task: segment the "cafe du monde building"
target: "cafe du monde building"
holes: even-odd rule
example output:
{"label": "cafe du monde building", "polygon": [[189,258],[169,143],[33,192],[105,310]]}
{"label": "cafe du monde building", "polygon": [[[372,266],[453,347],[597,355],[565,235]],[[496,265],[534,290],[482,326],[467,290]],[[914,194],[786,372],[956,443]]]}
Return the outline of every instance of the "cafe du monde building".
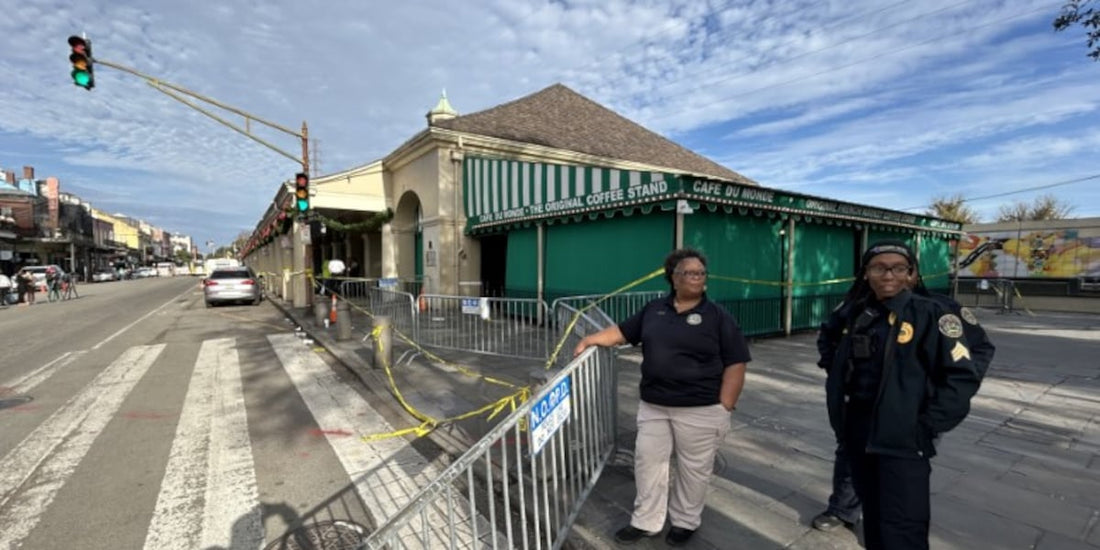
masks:
{"label": "cafe du monde building", "polygon": [[[676,144],[558,83],[518,100],[459,117],[444,96],[428,116],[428,127],[371,167],[393,219],[362,241],[379,243],[363,250],[359,263],[369,267],[365,275],[422,281],[427,293],[541,298],[548,303],[561,296],[607,294],[656,271],[673,248],[693,247],[708,256],[708,296],[726,306],[739,320],[748,335],[816,328],[848,288],[865,244],[884,238],[905,240],[916,250],[928,286],[947,289],[958,225],[947,220],[771,189]],[[630,291],[668,290],[664,277],[652,277]],[[360,249],[327,248],[322,241],[319,250],[355,257]],[[339,231],[327,231],[326,238],[348,241]]]}

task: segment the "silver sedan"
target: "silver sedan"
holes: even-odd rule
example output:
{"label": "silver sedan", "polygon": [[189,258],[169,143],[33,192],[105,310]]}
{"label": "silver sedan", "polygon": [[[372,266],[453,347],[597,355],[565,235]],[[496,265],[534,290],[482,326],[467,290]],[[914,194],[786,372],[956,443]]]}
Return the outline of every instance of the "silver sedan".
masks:
{"label": "silver sedan", "polygon": [[210,307],[217,303],[232,302],[249,302],[254,305],[258,305],[262,299],[262,289],[256,276],[249,267],[229,267],[217,269],[208,275],[203,282],[204,298],[206,306]]}

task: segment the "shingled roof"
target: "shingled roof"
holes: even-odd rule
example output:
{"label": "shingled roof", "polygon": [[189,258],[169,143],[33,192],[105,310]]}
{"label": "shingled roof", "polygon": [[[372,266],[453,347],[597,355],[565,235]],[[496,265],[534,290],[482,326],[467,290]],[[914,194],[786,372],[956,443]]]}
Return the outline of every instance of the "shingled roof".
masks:
{"label": "shingled roof", "polygon": [[752,180],[689,150],[643,127],[561,84],[556,84],[532,94],[479,112],[435,122],[434,126],[462,132],[535,144],[592,155],[647,164],[740,183],[756,184]]}

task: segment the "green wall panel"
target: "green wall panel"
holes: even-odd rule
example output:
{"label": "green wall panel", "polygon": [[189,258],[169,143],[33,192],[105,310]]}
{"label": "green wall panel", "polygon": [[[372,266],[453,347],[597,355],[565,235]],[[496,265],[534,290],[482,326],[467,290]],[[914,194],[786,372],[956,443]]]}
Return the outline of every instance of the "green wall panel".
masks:
{"label": "green wall panel", "polygon": [[949,241],[943,238],[934,237],[926,234],[922,236],[919,253],[920,263],[920,270],[926,286],[931,289],[943,291],[949,287],[949,276],[952,260],[952,249]]}
{"label": "green wall panel", "polygon": [[795,250],[793,268],[794,296],[813,296],[833,294],[842,294],[852,285],[850,280],[833,284],[813,284],[835,279],[851,278],[854,274],[859,234],[853,228],[823,224],[803,223],[795,225]]}
{"label": "green wall panel", "polygon": [[537,228],[531,227],[512,231],[507,234],[507,248],[505,274],[505,286],[513,296],[517,292],[524,295],[537,296]]}
{"label": "green wall panel", "polygon": [[[546,226],[546,261],[545,294],[548,303],[560,296],[608,293],[661,267],[665,257],[672,249],[674,242],[674,215],[670,212],[656,211],[649,214],[641,214],[575,223]],[[630,291],[665,290],[669,287],[662,276],[634,288]]]}
{"label": "green wall panel", "polygon": [[[742,216],[699,211],[684,218],[684,245],[701,251],[708,257],[708,270],[712,276],[707,280],[708,296],[714,299],[776,298],[781,295],[781,287],[774,285],[746,283],[740,280],[760,281],[780,283],[783,251],[779,233],[783,222],[777,219],[747,215]],[[731,281],[723,278],[740,279]]]}

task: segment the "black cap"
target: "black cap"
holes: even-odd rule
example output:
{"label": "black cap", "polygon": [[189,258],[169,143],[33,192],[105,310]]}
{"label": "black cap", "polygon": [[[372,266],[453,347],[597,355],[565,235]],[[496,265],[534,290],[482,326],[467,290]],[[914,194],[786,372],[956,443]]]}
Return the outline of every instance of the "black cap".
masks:
{"label": "black cap", "polygon": [[903,241],[899,240],[882,240],[871,245],[863,254],[861,260],[863,266],[866,266],[874,256],[886,253],[892,253],[902,255],[908,260],[910,264],[916,265],[915,255],[909,245]]}

